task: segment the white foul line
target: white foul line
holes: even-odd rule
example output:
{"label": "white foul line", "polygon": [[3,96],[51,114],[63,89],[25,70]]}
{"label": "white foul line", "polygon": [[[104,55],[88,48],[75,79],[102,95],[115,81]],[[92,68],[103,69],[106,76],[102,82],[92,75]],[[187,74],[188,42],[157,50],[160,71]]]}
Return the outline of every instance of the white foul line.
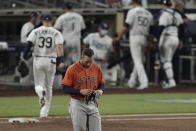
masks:
{"label": "white foul line", "polygon": [[151,117],[156,116],[191,116],[196,115],[196,113],[171,113],[167,114],[131,114],[117,115],[103,115],[102,118],[118,117],[138,117],[149,116],[153,116]]}
{"label": "white foul line", "polygon": [[102,120],[105,121],[139,121],[143,120],[144,121],[159,120],[185,120],[196,119],[196,117],[172,117],[168,118],[132,118],[118,119],[120,118],[114,119],[111,118],[107,119],[108,118]]}

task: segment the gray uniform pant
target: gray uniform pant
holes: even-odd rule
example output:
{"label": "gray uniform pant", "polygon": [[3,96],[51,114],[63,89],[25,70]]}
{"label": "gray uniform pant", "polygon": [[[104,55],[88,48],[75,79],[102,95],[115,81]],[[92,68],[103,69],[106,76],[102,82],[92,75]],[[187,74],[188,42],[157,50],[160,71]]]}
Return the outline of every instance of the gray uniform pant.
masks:
{"label": "gray uniform pant", "polygon": [[130,82],[135,83],[137,80],[138,78],[140,85],[141,85],[145,87],[148,86],[148,79],[146,74],[145,69],[143,64],[145,60],[145,48],[147,45],[146,41],[146,37],[141,35],[141,36],[139,35],[137,36],[130,36],[130,49],[132,57],[134,63],[134,67],[130,78],[129,81],[132,81]]}
{"label": "gray uniform pant", "polygon": [[159,45],[160,59],[164,70],[167,78],[168,79],[168,83],[171,84],[175,85],[176,84],[174,79],[174,75],[172,61],[174,55],[177,48],[179,44],[179,40],[177,36],[166,35],[162,35],[160,38]]}
{"label": "gray uniform pant", "polygon": [[[55,61],[56,63],[56,58],[39,57],[35,57],[33,63],[34,74],[35,90],[39,97],[41,97],[43,89],[44,90],[46,91],[46,99],[45,97],[46,102],[44,106],[42,107],[40,112],[40,116],[44,116],[47,117],[49,112],[52,96],[52,87],[55,74],[56,70],[56,66]],[[40,88],[42,89],[39,89]]]}
{"label": "gray uniform pant", "polygon": [[73,126],[74,131],[87,131],[88,128],[88,131],[101,131],[101,118],[96,104],[92,101],[87,104],[86,103],[82,98],[81,100],[75,99],[71,99],[71,101],[69,107],[69,111],[71,115]]}

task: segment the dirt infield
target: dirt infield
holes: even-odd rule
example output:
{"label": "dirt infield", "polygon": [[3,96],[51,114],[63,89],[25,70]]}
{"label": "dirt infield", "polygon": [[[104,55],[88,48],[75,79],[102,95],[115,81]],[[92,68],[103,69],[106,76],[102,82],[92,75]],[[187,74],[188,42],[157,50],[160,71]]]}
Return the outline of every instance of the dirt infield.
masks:
{"label": "dirt infield", "polygon": [[[154,114],[132,115],[120,115],[106,116],[102,116],[102,130],[105,131],[196,131],[196,113],[191,113],[193,114]],[[71,121],[70,116],[63,116],[59,117],[52,117],[45,119],[41,119],[37,118],[41,121],[38,123],[8,123],[8,118],[0,118],[0,131],[56,131],[73,131],[72,125]],[[150,88],[140,91],[133,89],[124,88],[120,87],[116,88],[106,88],[105,93],[109,94],[110,93],[163,93],[186,92],[196,92],[196,87],[194,86],[193,86],[182,85],[175,88],[166,90],[162,89],[158,86],[150,86]],[[30,89],[22,90],[12,90],[14,89],[6,90],[0,90],[0,96],[20,96],[25,94],[26,95],[35,95],[33,88],[28,88]],[[62,90],[54,90],[54,95],[63,95]]]}
{"label": "dirt infield", "polygon": [[[195,131],[196,129],[196,114],[145,114],[141,115],[124,115],[102,116],[102,130],[105,131]],[[8,119],[0,119],[0,131],[53,131],[73,131],[71,120],[69,116],[65,117],[56,117],[44,119],[40,119],[40,123],[8,123]]]}

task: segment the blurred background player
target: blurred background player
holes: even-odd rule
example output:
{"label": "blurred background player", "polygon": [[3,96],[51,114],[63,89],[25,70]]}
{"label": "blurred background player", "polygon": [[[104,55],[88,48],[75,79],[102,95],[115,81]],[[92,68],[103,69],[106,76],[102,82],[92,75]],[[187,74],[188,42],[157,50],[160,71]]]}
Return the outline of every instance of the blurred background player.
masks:
{"label": "blurred background player", "polygon": [[93,49],[94,53],[94,61],[102,67],[103,71],[103,73],[104,79],[109,81],[116,82],[117,78],[117,66],[116,66],[109,70],[108,68],[107,70],[107,65],[111,55],[114,50],[113,49],[112,43],[112,39],[108,34],[109,27],[107,23],[103,22],[99,25],[98,30],[98,32],[88,34],[83,40],[84,48],[89,48]]}
{"label": "blurred background player", "polygon": [[63,58],[64,60],[63,54],[64,56],[63,47],[63,38],[60,32],[53,28],[52,25],[52,16],[49,14],[45,14],[42,16],[42,20],[43,26],[33,30],[27,38],[28,44],[25,49],[24,54],[24,55],[25,60],[27,58],[27,54],[31,47],[32,46],[34,46],[33,53],[34,58],[33,61],[34,77],[35,87],[35,91],[37,94],[39,98],[40,106],[41,106],[40,117],[47,117],[49,112],[52,96],[52,87],[55,74],[56,70],[56,57],[58,56],[60,62],[59,66],[60,66],[64,65]]}
{"label": "blurred background player", "polygon": [[[27,38],[28,36],[35,27],[40,23],[39,15],[40,14],[36,12],[32,12],[30,15],[30,20],[23,25],[21,29],[20,40],[20,42],[24,44],[25,43],[27,43]],[[16,78],[14,79],[19,79],[19,82],[24,83],[33,84],[34,80],[33,82],[33,61],[32,57],[29,57],[29,59],[25,61],[29,69],[29,73],[25,76],[23,77],[18,73],[17,68],[19,67],[16,67],[15,73],[15,77],[19,77],[20,78]],[[31,51],[28,53],[31,54]],[[22,52],[21,55],[22,57]]]}
{"label": "blurred background player", "polygon": [[27,38],[28,36],[34,28],[38,25],[40,20],[39,19],[39,13],[37,12],[32,12],[30,16],[30,20],[23,25],[21,29],[21,38],[20,42],[22,43],[26,43],[27,42]]}
{"label": "blurred background player", "polygon": [[185,15],[184,10],[185,6],[183,1],[181,0],[177,0],[175,4],[175,11],[179,13],[183,19],[185,23],[190,21],[190,19]]}
{"label": "blurred background player", "polygon": [[[138,84],[140,85],[136,88],[140,90],[148,87],[148,80],[144,67],[143,63],[145,60],[145,49],[147,45],[147,37],[149,34],[149,29],[150,27],[153,23],[153,17],[151,13],[141,6],[141,1],[139,0],[132,0],[131,6],[132,4],[133,9],[129,10],[126,18],[124,27],[123,28],[120,33],[119,37],[115,40],[113,41],[119,41],[126,32],[127,30],[131,30],[129,32],[129,39],[130,49],[134,65],[133,70],[131,74],[130,78],[128,82],[128,87],[132,88],[137,86]],[[139,80],[139,84],[138,82]]]}
{"label": "blurred background player", "polygon": [[160,59],[162,66],[163,71],[165,75],[165,77],[161,85],[163,89],[171,88],[176,86],[176,83],[174,79],[174,75],[172,67],[172,62],[173,56],[180,42],[178,38],[182,39],[182,41],[184,36],[183,33],[183,26],[181,26],[183,22],[183,20],[179,13],[176,11],[171,9],[172,4],[170,0],[161,0],[162,9],[161,14],[159,18],[159,21],[156,36],[157,40],[159,43],[159,49]]}
{"label": "blurred background player", "polygon": [[101,131],[101,118],[98,109],[98,104],[96,100],[96,99],[88,101],[84,98],[86,98],[94,93],[96,97],[100,97],[103,93],[104,89],[104,80],[102,74],[102,70],[100,66],[94,62],[93,61],[94,53],[92,49],[87,48],[82,51],[82,55],[80,61],[78,61],[73,64],[68,68],[66,73],[62,82],[63,88],[65,93],[70,94],[71,98],[71,101],[69,107],[69,112],[71,115],[73,126],[74,131],[86,131],[88,127],[88,131]]}
{"label": "blurred background player", "polygon": [[54,27],[58,30],[62,32],[64,40],[65,43],[64,48],[66,54],[65,55],[65,64],[68,66],[75,62],[79,60],[81,55],[81,31],[85,29],[85,24],[82,16],[79,14],[75,12],[73,12],[72,7],[73,7],[72,3],[68,2],[66,2],[64,8],[63,8],[65,13],[59,16],[56,21]]}

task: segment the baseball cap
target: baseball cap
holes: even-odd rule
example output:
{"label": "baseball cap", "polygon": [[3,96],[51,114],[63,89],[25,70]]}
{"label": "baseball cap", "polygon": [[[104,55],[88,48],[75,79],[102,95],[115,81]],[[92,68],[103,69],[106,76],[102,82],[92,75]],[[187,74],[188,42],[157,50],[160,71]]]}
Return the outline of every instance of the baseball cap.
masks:
{"label": "baseball cap", "polygon": [[176,6],[183,5],[184,7],[184,2],[181,0],[176,1],[176,5],[175,3]]}
{"label": "baseball cap", "polygon": [[68,9],[72,9],[73,5],[71,2],[65,2],[64,5],[63,9],[67,8]]}
{"label": "baseball cap", "polygon": [[42,16],[42,20],[51,21],[52,19],[52,15],[50,14],[43,14]]}
{"label": "baseball cap", "polygon": [[109,25],[107,23],[103,22],[98,26],[102,29],[108,30],[109,29]]}
{"label": "baseball cap", "polygon": [[38,16],[38,12],[31,12],[30,16],[33,17],[34,16]]}

